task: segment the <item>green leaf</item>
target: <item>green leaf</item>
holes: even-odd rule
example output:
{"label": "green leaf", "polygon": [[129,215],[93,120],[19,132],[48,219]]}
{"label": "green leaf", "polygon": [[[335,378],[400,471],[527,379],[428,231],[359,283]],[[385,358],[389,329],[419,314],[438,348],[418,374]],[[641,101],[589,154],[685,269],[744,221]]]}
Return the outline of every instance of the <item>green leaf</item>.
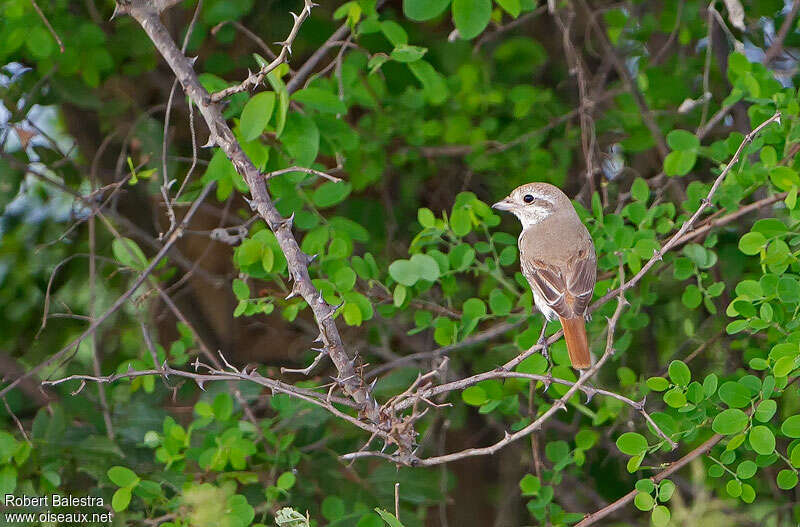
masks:
{"label": "green leaf", "polygon": [[238,278],[233,280],[233,291],[238,301],[239,300],[243,300],[249,298],[250,294],[249,288],[245,282]]}
{"label": "green leaf", "polygon": [[128,487],[122,487],[117,490],[113,495],[112,500],[112,507],[116,512],[120,512],[126,510],[131,500],[131,489]]}
{"label": "green leaf", "polygon": [[480,406],[488,402],[489,400],[485,390],[479,386],[471,386],[462,391],[462,398],[465,403],[472,406]]}
{"label": "green leaf", "polygon": [[669,387],[669,383],[666,378],[660,377],[652,377],[647,379],[646,384],[651,390],[659,392],[664,391]]}
{"label": "green leaf", "polygon": [[489,298],[489,305],[493,314],[497,316],[505,316],[510,313],[512,306],[512,302],[502,290],[498,289],[493,289]]}
{"label": "green leaf", "polygon": [[588,429],[581,429],[575,437],[576,446],[581,449],[587,450],[596,444],[598,438],[598,434],[594,430]]}
{"label": "green leaf", "polygon": [[746,406],[750,403],[751,395],[750,390],[746,387],[738,382],[728,381],[719,387],[719,395],[723,402],[732,408],[741,408]]}
{"label": "green leaf", "polygon": [[726,492],[732,497],[738,497],[741,495],[742,487],[741,482],[735,479],[731,479],[726,485]]}
{"label": "green leaf", "polygon": [[759,454],[764,455],[772,454],[774,452],[776,443],[774,435],[769,428],[763,425],[752,427],[748,436],[749,442],[754,451]]}
{"label": "green leaf", "polygon": [[654,482],[650,479],[639,479],[635,485],[635,489],[640,492],[650,494],[655,490],[655,486]]}
{"label": "green leaf", "polygon": [[672,150],[681,151],[695,151],[700,145],[700,140],[692,133],[685,130],[677,129],[670,132],[667,136],[667,143]]}
{"label": "green leaf", "polygon": [[757,255],[766,245],[767,241],[763,234],[758,232],[748,232],[739,240],[739,250],[746,255]]}
{"label": "green leaf", "polygon": [[800,438],[800,415],[793,415],[785,420],[781,427],[781,433],[787,437],[794,438]]}
{"label": "green leaf", "polygon": [[468,40],[473,38],[481,33],[489,23],[491,16],[491,0],[453,0],[452,10],[454,23],[461,37]]}
{"label": "green leaf", "polygon": [[682,176],[688,174],[695,164],[697,155],[694,151],[686,151],[676,150],[668,154],[664,161],[664,170],[667,176]]}
{"label": "green leaf", "polygon": [[462,312],[465,319],[473,319],[480,318],[486,315],[487,312],[486,305],[481,299],[472,297],[466,300],[462,307]]}
{"label": "green leaf", "polygon": [[648,446],[646,438],[640,434],[632,432],[626,432],[619,437],[616,441],[616,445],[620,451],[628,455],[634,456],[645,453]]}
{"label": "green leaf", "polygon": [[787,469],[782,469],[778,474],[776,479],[778,487],[784,490],[789,490],[794,488],[798,483],[798,475],[796,471]]}
{"label": "green leaf", "polygon": [[462,208],[457,208],[452,211],[450,219],[450,225],[454,233],[458,236],[462,237],[467,235],[471,230],[472,226],[472,222],[469,210]]}
{"label": "green leaf", "polygon": [[667,479],[662,481],[659,485],[658,494],[658,499],[662,502],[666,502],[670,500],[676,488],[675,484],[670,480]]}
{"label": "green leaf", "polygon": [[389,42],[395,47],[408,44],[408,37],[406,31],[397,22],[390,20],[381,21],[381,30]]}
{"label": "green leaf", "polygon": [[393,292],[393,304],[397,307],[401,307],[405,301],[408,291],[407,287],[402,284],[397,284]]}
{"label": "green leaf", "polygon": [[116,485],[120,487],[126,487],[133,486],[139,481],[139,477],[131,470],[122,466],[112,466],[107,472],[109,479]]}
{"label": "green leaf", "polygon": [[748,417],[744,412],[738,409],[726,409],[715,416],[715,417],[712,423],[712,428],[714,432],[724,435],[731,435],[736,434],[744,430],[748,423]]}
{"label": "green leaf", "polygon": [[539,478],[531,474],[527,474],[520,480],[519,485],[523,496],[533,496],[537,494],[541,488],[541,483]]}
{"label": "green leaf", "polygon": [[411,264],[416,268],[417,275],[422,279],[430,282],[434,282],[440,277],[440,270],[438,264],[434,258],[426,254],[414,254],[410,260]]}
{"label": "green leaf", "polygon": [[384,510],[379,508],[374,509],[389,526],[390,527],[404,527],[402,523],[392,514]]}
{"label": "green leaf", "polygon": [[800,302],[800,284],[797,279],[787,276],[783,276],[778,280],[776,292],[780,301],[787,303],[796,303]]}
{"label": "green leaf", "polygon": [[680,408],[686,405],[687,400],[685,394],[680,388],[676,387],[671,389],[665,393],[663,398],[665,402],[670,406],[674,408]]}
{"label": "green leaf", "polygon": [[397,282],[406,286],[412,286],[418,281],[420,277],[418,269],[410,260],[401,259],[393,262],[389,267],[389,274]]}
{"label": "green leaf", "polygon": [[671,516],[669,509],[663,505],[657,505],[652,511],[651,518],[652,522],[655,527],[665,527],[669,523]]}
{"label": "green leaf", "polygon": [[306,116],[292,111],[287,117],[286,124],[280,139],[291,157],[293,157],[298,165],[306,167],[310,166],[316,158],[319,148],[320,133],[316,125],[313,120]]}
{"label": "green leaf", "polygon": [[391,58],[397,62],[406,63],[414,62],[422,58],[427,51],[427,48],[417,46],[402,45],[395,47],[391,54]]}
{"label": "green leaf", "polygon": [[795,170],[786,166],[779,166],[772,169],[769,174],[769,178],[775,186],[784,191],[788,191],[797,186],[800,185],[800,178]]}
{"label": "green leaf", "polygon": [[682,386],[687,386],[691,380],[691,374],[690,370],[686,364],[679,360],[673,360],[669,366],[668,371],[670,378],[674,384]]}
{"label": "green leaf", "polygon": [[291,97],[291,99],[304,105],[305,107],[314,109],[324,113],[339,114],[347,114],[347,109],[344,103],[340,100],[338,96],[324,89],[313,87],[309,87],[297,91]]}
{"label": "green leaf", "polygon": [[116,260],[125,266],[130,267],[139,271],[143,271],[148,266],[148,261],[144,254],[137,244],[132,240],[128,238],[116,238],[112,243],[112,252]]}
{"label": "green leaf", "polygon": [[264,130],[273,113],[276,99],[275,92],[261,92],[250,98],[243,108],[239,125],[242,138],[245,141],[250,141],[256,139]]}
{"label": "green leaf", "polygon": [[352,289],[356,281],[356,273],[349,267],[343,267],[336,271],[333,277],[333,281],[336,287],[339,292],[346,292]]}
{"label": "green leaf", "polygon": [[360,326],[363,321],[363,319],[361,311],[357,304],[351,303],[346,303],[343,309],[342,313],[345,321],[348,325],[353,326]]}
{"label": "green leaf", "polygon": [[422,227],[426,228],[430,228],[434,227],[436,223],[436,219],[434,213],[430,209],[426,208],[419,208],[417,215],[418,221]]}
{"label": "green leaf", "polygon": [[350,193],[352,189],[352,185],[348,182],[340,182],[328,181],[317,187],[312,196],[313,203],[319,208],[325,208],[333,206],[342,202]]}
{"label": "green leaf", "polygon": [[514,18],[516,19],[519,15],[521,11],[521,7],[520,0],[496,0],[497,4],[499,5]]}
{"label": "green leaf", "polygon": [[649,200],[650,191],[649,187],[646,181],[642,177],[637,177],[634,181],[631,187],[631,194],[634,199],[641,202],[645,203]]}
{"label": "green leaf", "polygon": [[634,504],[639,510],[646,511],[650,511],[655,505],[655,501],[653,497],[648,493],[638,492],[634,498]]}
{"label": "green leaf", "polygon": [[422,85],[426,100],[435,105],[441,104],[447,99],[448,93],[447,85],[444,76],[435,70],[432,65],[423,59],[406,64],[415,77],[419,80]]}
{"label": "green leaf", "polygon": [[757,471],[758,467],[755,462],[749,460],[745,460],[739,464],[736,470],[737,476],[742,479],[748,479],[754,476]]}
{"label": "green leaf", "polygon": [[403,11],[405,16],[410,19],[416,21],[425,21],[434,18],[442,13],[450,4],[450,0],[403,0]]}
{"label": "green leaf", "polygon": [[226,421],[231,418],[233,411],[233,398],[227,393],[223,392],[218,394],[213,401],[212,408],[217,419],[221,421]]}
{"label": "green leaf", "polygon": [[276,482],[276,486],[284,490],[288,490],[292,488],[296,481],[296,477],[294,473],[288,471],[281,474],[278,478]]}
{"label": "green leaf", "polygon": [[761,422],[767,422],[771,420],[777,410],[777,404],[775,400],[769,399],[761,402],[756,409],[754,413],[754,418]]}

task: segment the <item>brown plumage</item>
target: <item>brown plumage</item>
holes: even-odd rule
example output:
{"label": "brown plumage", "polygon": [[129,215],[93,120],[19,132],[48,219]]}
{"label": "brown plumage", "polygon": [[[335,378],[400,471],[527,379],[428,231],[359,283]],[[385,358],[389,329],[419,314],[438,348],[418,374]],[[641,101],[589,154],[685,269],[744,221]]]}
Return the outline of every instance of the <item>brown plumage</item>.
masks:
{"label": "brown plumage", "polygon": [[536,306],[549,321],[559,319],[564,330],[566,342],[573,368],[586,369],[592,364],[584,322],[596,279],[596,255],[591,237],[575,211],[568,197],[556,187],[545,183],[530,183],[517,188],[504,200],[495,204],[495,208],[512,212],[520,219],[523,229],[519,239],[521,270],[531,286]]}

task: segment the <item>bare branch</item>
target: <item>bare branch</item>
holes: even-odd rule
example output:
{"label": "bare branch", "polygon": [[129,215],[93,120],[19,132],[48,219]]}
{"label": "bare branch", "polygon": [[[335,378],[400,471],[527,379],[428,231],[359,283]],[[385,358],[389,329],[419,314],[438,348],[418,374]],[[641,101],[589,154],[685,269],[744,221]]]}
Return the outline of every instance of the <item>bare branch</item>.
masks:
{"label": "bare branch", "polygon": [[260,85],[268,74],[287,60],[287,56],[291,54],[291,47],[303,23],[309,16],[312,8],[316,5],[310,0],[304,0],[304,6],[298,15],[292,14],[294,18],[294,24],[286,40],[280,43],[282,47],[278,55],[269,63],[263,66],[258,72],[251,74],[243,81],[240,84],[232,86],[211,94],[210,101],[216,103],[233,94],[243,92]]}

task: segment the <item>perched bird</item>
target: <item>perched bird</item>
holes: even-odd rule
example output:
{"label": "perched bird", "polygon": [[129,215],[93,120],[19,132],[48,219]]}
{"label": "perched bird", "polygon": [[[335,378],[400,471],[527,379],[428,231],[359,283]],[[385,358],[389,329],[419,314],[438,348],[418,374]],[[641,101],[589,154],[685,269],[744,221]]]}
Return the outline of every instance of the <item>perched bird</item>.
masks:
{"label": "perched bird", "polygon": [[550,184],[537,182],[519,186],[508,197],[493,205],[494,209],[511,212],[519,219],[522,225],[522,231],[518,239],[520,253],[521,271],[528,281],[532,290],[535,305],[546,318],[539,341],[546,353],[545,333],[548,322],[559,319],[564,330],[564,335],[572,366],[577,369],[590,368],[591,360],[585,326],[585,319],[596,281],[596,254],[591,236],[579,218],[569,198],[558,188]]}

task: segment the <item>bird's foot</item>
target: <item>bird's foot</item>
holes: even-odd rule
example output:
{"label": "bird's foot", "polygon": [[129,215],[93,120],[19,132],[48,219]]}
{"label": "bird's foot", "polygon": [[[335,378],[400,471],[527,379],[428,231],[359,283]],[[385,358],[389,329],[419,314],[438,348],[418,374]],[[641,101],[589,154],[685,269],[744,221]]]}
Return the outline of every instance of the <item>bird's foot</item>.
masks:
{"label": "bird's foot", "polygon": [[537,344],[541,347],[540,351],[544,358],[549,360],[549,347],[547,342],[547,338],[545,336],[541,336],[537,342]]}

